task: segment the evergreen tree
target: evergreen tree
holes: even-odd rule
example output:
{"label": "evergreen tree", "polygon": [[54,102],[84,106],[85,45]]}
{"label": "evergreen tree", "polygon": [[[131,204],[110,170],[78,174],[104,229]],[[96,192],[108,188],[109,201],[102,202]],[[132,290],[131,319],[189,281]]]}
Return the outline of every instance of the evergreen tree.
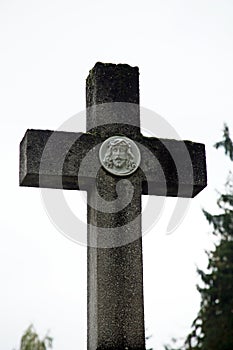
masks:
{"label": "evergreen tree", "polygon": [[[187,338],[184,348],[188,350],[233,350],[233,187],[232,174],[230,174],[226,186],[226,193],[220,195],[217,203],[221,214],[213,215],[204,210],[204,215],[213,228],[213,234],[217,236],[218,242],[215,246],[214,250],[208,253],[209,261],[207,271],[198,270],[203,285],[197,287],[201,295],[201,307],[197,317],[193,323],[192,331]],[[226,153],[233,162],[233,144],[226,124],[224,128],[223,140],[215,144],[216,148],[224,147]]]}
{"label": "evergreen tree", "polygon": [[33,325],[30,325],[23,335],[21,339],[20,348],[20,350],[43,350],[52,349],[52,343],[53,339],[47,335],[41,340],[40,341],[39,337],[34,328]]}
{"label": "evergreen tree", "polygon": [[[226,187],[226,192],[220,195],[217,203],[221,214],[213,215],[204,210],[204,215],[213,228],[213,233],[216,237],[217,242],[213,251],[207,253],[209,260],[206,273],[198,268],[198,272],[201,279],[201,286],[196,286],[201,295],[201,306],[197,317],[193,323],[191,332],[188,336],[183,346],[178,349],[177,347],[165,346],[165,350],[233,350],[233,177],[230,172]],[[223,140],[214,144],[215,148],[224,148],[226,154],[233,162],[233,143],[231,139],[228,126],[224,124],[223,136]]]}

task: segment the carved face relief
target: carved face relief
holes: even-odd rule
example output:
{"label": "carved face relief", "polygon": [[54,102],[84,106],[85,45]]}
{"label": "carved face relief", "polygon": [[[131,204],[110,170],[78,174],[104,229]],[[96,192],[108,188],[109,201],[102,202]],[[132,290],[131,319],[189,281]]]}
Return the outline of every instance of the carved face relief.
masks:
{"label": "carved face relief", "polygon": [[135,143],[130,139],[126,137],[122,136],[113,136],[104,141],[100,149],[99,155],[100,161],[102,165],[105,169],[111,173],[119,176],[123,176],[128,175],[134,172],[138,167],[140,163],[141,158],[139,149]]}

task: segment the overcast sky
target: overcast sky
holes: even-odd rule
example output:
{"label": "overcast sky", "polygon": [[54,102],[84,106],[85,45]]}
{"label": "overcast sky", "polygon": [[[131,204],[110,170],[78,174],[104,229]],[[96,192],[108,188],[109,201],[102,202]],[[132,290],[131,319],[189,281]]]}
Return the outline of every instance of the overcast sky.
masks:
{"label": "overcast sky", "polygon": [[[233,131],[233,2],[229,0],[161,0],[146,1],[62,0],[0,0],[0,62],[1,170],[1,211],[0,274],[1,278],[0,299],[0,348],[6,350],[11,350],[18,347],[22,332],[32,322],[41,336],[50,328],[55,350],[70,349],[68,350],[86,349],[86,248],[74,243],[58,232],[49,219],[43,206],[39,189],[18,187],[18,146],[27,128],[55,130],[70,117],[85,109],[85,80],[89,71],[97,61],[117,63],[127,63],[140,69],[141,105],[156,112],[175,128],[181,138],[206,143],[208,174],[208,187],[192,201],[188,212],[178,229],[172,235],[166,235],[166,227],[175,203],[174,199],[167,199],[164,211],[158,223],[144,238],[144,283],[146,328],[153,336],[149,344],[158,350],[173,337],[182,337],[187,334],[199,308],[199,296],[195,286],[198,281],[196,266],[204,268],[207,262],[204,250],[211,247],[211,230],[200,211],[203,207],[212,212],[216,211],[216,189],[222,190],[230,165],[221,151],[217,151],[211,146],[221,138],[223,123],[227,122]],[[86,205],[80,193],[70,192],[65,195],[72,210],[85,218]]]}

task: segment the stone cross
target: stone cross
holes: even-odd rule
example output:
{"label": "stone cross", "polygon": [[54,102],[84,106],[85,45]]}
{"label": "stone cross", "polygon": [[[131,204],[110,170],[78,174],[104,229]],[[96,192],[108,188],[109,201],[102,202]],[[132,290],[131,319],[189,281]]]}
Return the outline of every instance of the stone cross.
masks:
{"label": "stone cross", "polygon": [[87,219],[87,307],[88,333],[87,346],[88,350],[106,349],[117,350],[123,349],[134,350],[145,349],[142,248],[141,217],[141,194],[147,195],[195,197],[206,185],[205,145],[188,141],[169,140],[143,136],[140,130],[139,101],[139,68],[122,65],[97,63],[91,71],[87,79],[86,90],[87,114],[87,133],[40,130],[27,130],[20,146],[20,186],[26,186],[86,190],[88,202]]}

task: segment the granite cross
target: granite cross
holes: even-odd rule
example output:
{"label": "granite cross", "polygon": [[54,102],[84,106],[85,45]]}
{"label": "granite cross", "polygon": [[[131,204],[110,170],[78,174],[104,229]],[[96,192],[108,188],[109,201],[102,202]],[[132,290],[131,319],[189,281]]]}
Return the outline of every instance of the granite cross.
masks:
{"label": "granite cross", "polygon": [[[106,349],[117,350],[122,349],[141,350],[145,348],[142,248],[141,219],[141,194],[148,195],[194,197],[207,185],[206,175],[205,146],[199,143],[146,137],[140,132],[139,99],[139,68],[122,65],[97,63],[90,72],[86,82],[87,122],[87,133],[40,130],[27,130],[20,146],[20,186],[59,188],[75,190],[82,189],[87,191],[88,206],[87,215],[87,266],[87,314],[88,326],[87,346],[88,350]],[[190,167],[185,163],[189,157]]]}

